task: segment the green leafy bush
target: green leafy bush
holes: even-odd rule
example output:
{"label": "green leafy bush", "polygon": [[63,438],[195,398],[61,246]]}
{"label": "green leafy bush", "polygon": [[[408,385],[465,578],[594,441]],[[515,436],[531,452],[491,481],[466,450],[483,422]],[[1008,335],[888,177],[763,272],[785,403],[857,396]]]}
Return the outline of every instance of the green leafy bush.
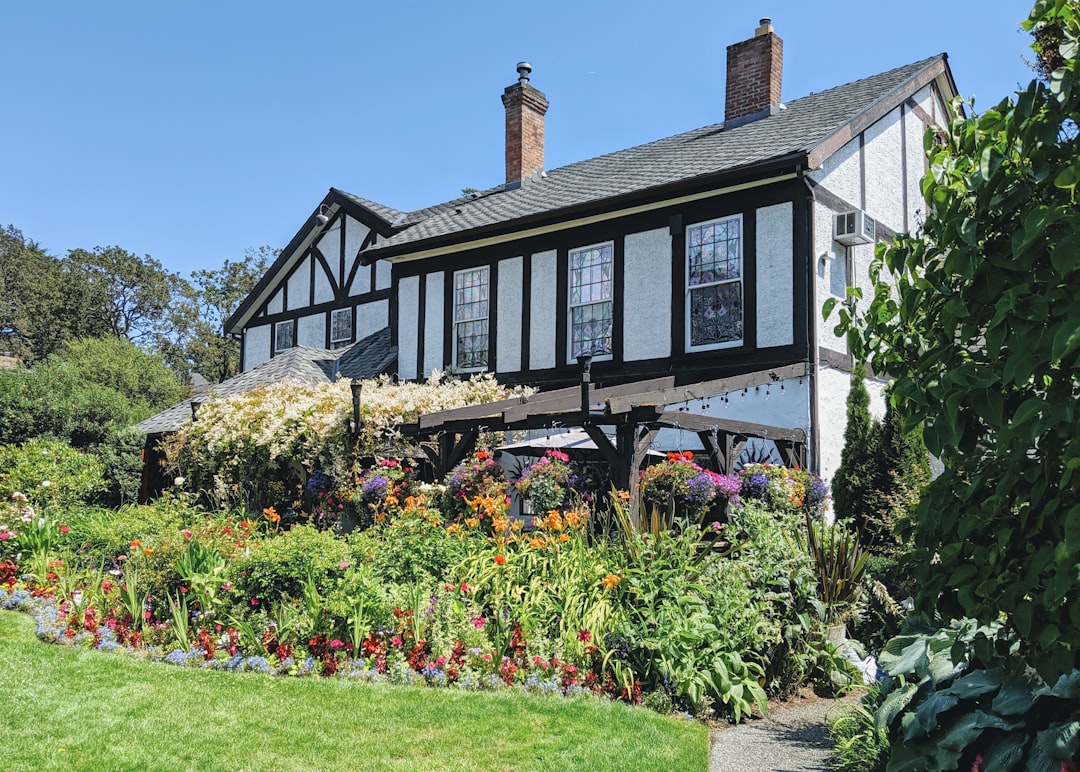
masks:
{"label": "green leafy bush", "polygon": [[33,506],[67,508],[93,501],[105,491],[104,468],[100,461],[93,456],[80,452],[64,442],[47,439],[32,439],[21,445],[0,446],[0,497],[7,499],[16,491],[25,494]]}
{"label": "green leafy bush", "polygon": [[303,583],[306,578],[321,586],[326,584],[329,576],[338,575],[343,571],[340,564],[350,562],[351,552],[345,541],[328,531],[320,531],[311,526],[298,525],[280,534],[250,544],[250,554],[237,559],[231,566],[231,579],[240,595],[261,604],[275,602],[285,595],[298,600],[303,597]]}
{"label": "green leafy bush", "polygon": [[1001,772],[1024,769],[1066,770],[1080,755],[1080,670],[1062,675],[1051,684],[1042,681],[1035,672],[1026,667],[1018,638],[998,625],[982,625],[971,619],[961,619],[935,631],[927,625],[891,640],[880,656],[880,665],[891,678],[876,714],[876,729],[887,730],[892,744],[888,769],[971,769]]}

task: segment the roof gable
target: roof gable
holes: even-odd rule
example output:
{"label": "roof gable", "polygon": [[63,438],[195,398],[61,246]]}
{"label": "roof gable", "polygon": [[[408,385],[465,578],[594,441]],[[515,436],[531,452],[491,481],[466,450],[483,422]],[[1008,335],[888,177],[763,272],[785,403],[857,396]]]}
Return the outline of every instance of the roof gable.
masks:
{"label": "roof gable", "polygon": [[352,217],[383,238],[394,233],[394,223],[406,217],[405,213],[331,187],[329,191],[286,247],[282,251],[234,313],[223,325],[226,332],[237,334],[247,324],[262,305],[267,302],[297,262],[304,257],[309,247],[318,241],[330,224],[320,224],[317,218],[320,213],[328,214],[332,218],[340,212]]}

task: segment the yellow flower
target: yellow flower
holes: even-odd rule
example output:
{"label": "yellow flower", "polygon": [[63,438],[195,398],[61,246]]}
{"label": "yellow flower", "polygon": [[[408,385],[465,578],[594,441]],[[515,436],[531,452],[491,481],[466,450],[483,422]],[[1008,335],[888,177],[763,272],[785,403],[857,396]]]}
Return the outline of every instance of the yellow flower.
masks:
{"label": "yellow flower", "polygon": [[605,589],[612,589],[622,581],[622,577],[616,574],[608,573],[603,579],[601,583]]}
{"label": "yellow flower", "polygon": [[479,519],[475,517],[470,517],[465,519],[466,525],[471,528],[477,528],[479,525]]}
{"label": "yellow flower", "polygon": [[542,548],[545,544],[545,539],[542,535],[538,535],[530,538],[529,543],[532,548]]}
{"label": "yellow flower", "polygon": [[571,537],[568,533],[563,532],[565,533],[560,534],[560,542],[565,542],[570,541]]}
{"label": "yellow flower", "polygon": [[452,534],[457,533],[460,527],[457,523],[449,525],[446,529],[447,534]]}

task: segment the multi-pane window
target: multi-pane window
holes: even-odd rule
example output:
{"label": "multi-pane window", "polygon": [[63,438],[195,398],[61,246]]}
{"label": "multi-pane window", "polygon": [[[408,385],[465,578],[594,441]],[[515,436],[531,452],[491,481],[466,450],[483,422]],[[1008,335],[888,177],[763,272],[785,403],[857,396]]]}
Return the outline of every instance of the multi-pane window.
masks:
{"label": "multi-pane window", "polygon": [[353,311],[352,307],[343,309],[338,309],[331,312],[331,324],[330,349],[336,349],[341,348],[349,344],[352,340],[352,333]]}
{"label": "multi-pane window", "polygon": [[744,324],[741,217],[733,217],[689,226],[686,230],[687,260],[687,346],[691,351],[742,345]]}
{"label": "multi-pane window", "polygon": [[455,369],[461,371],[486,369],[488,363],[489,319],[489,268],[485,267],[459,271],[454,274],[453,324],[454,331],[453,352]]}
{"label": "multi-pane window", "polygon": [[612,331],[613,309],[612,297],[613,279],[613,248],[611,242],[573,250],[569,254],[569,358],[571,362],[580,354],[591,354],[595,356],[610,355],[612,351]]}
{"label": "multi-pane window", "polygon": [[290,320],[275,323],[274,350],[275,354],[295,346],[295,320]]}

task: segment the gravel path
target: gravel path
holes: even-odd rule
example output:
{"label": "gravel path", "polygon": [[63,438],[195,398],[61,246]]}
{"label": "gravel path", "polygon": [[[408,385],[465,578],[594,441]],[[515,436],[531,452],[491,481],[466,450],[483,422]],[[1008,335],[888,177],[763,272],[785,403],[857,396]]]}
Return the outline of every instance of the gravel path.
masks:
{"label": "gravel path", "polygon": [[710,772],[814,772],[831,770],[828,759],[831,746],[828,740],[826,716],[843,707],[843,701],[811,698],[780,704],[772,704],[767,718],[746,720],[743,724],[715,729],[711,733]]}

